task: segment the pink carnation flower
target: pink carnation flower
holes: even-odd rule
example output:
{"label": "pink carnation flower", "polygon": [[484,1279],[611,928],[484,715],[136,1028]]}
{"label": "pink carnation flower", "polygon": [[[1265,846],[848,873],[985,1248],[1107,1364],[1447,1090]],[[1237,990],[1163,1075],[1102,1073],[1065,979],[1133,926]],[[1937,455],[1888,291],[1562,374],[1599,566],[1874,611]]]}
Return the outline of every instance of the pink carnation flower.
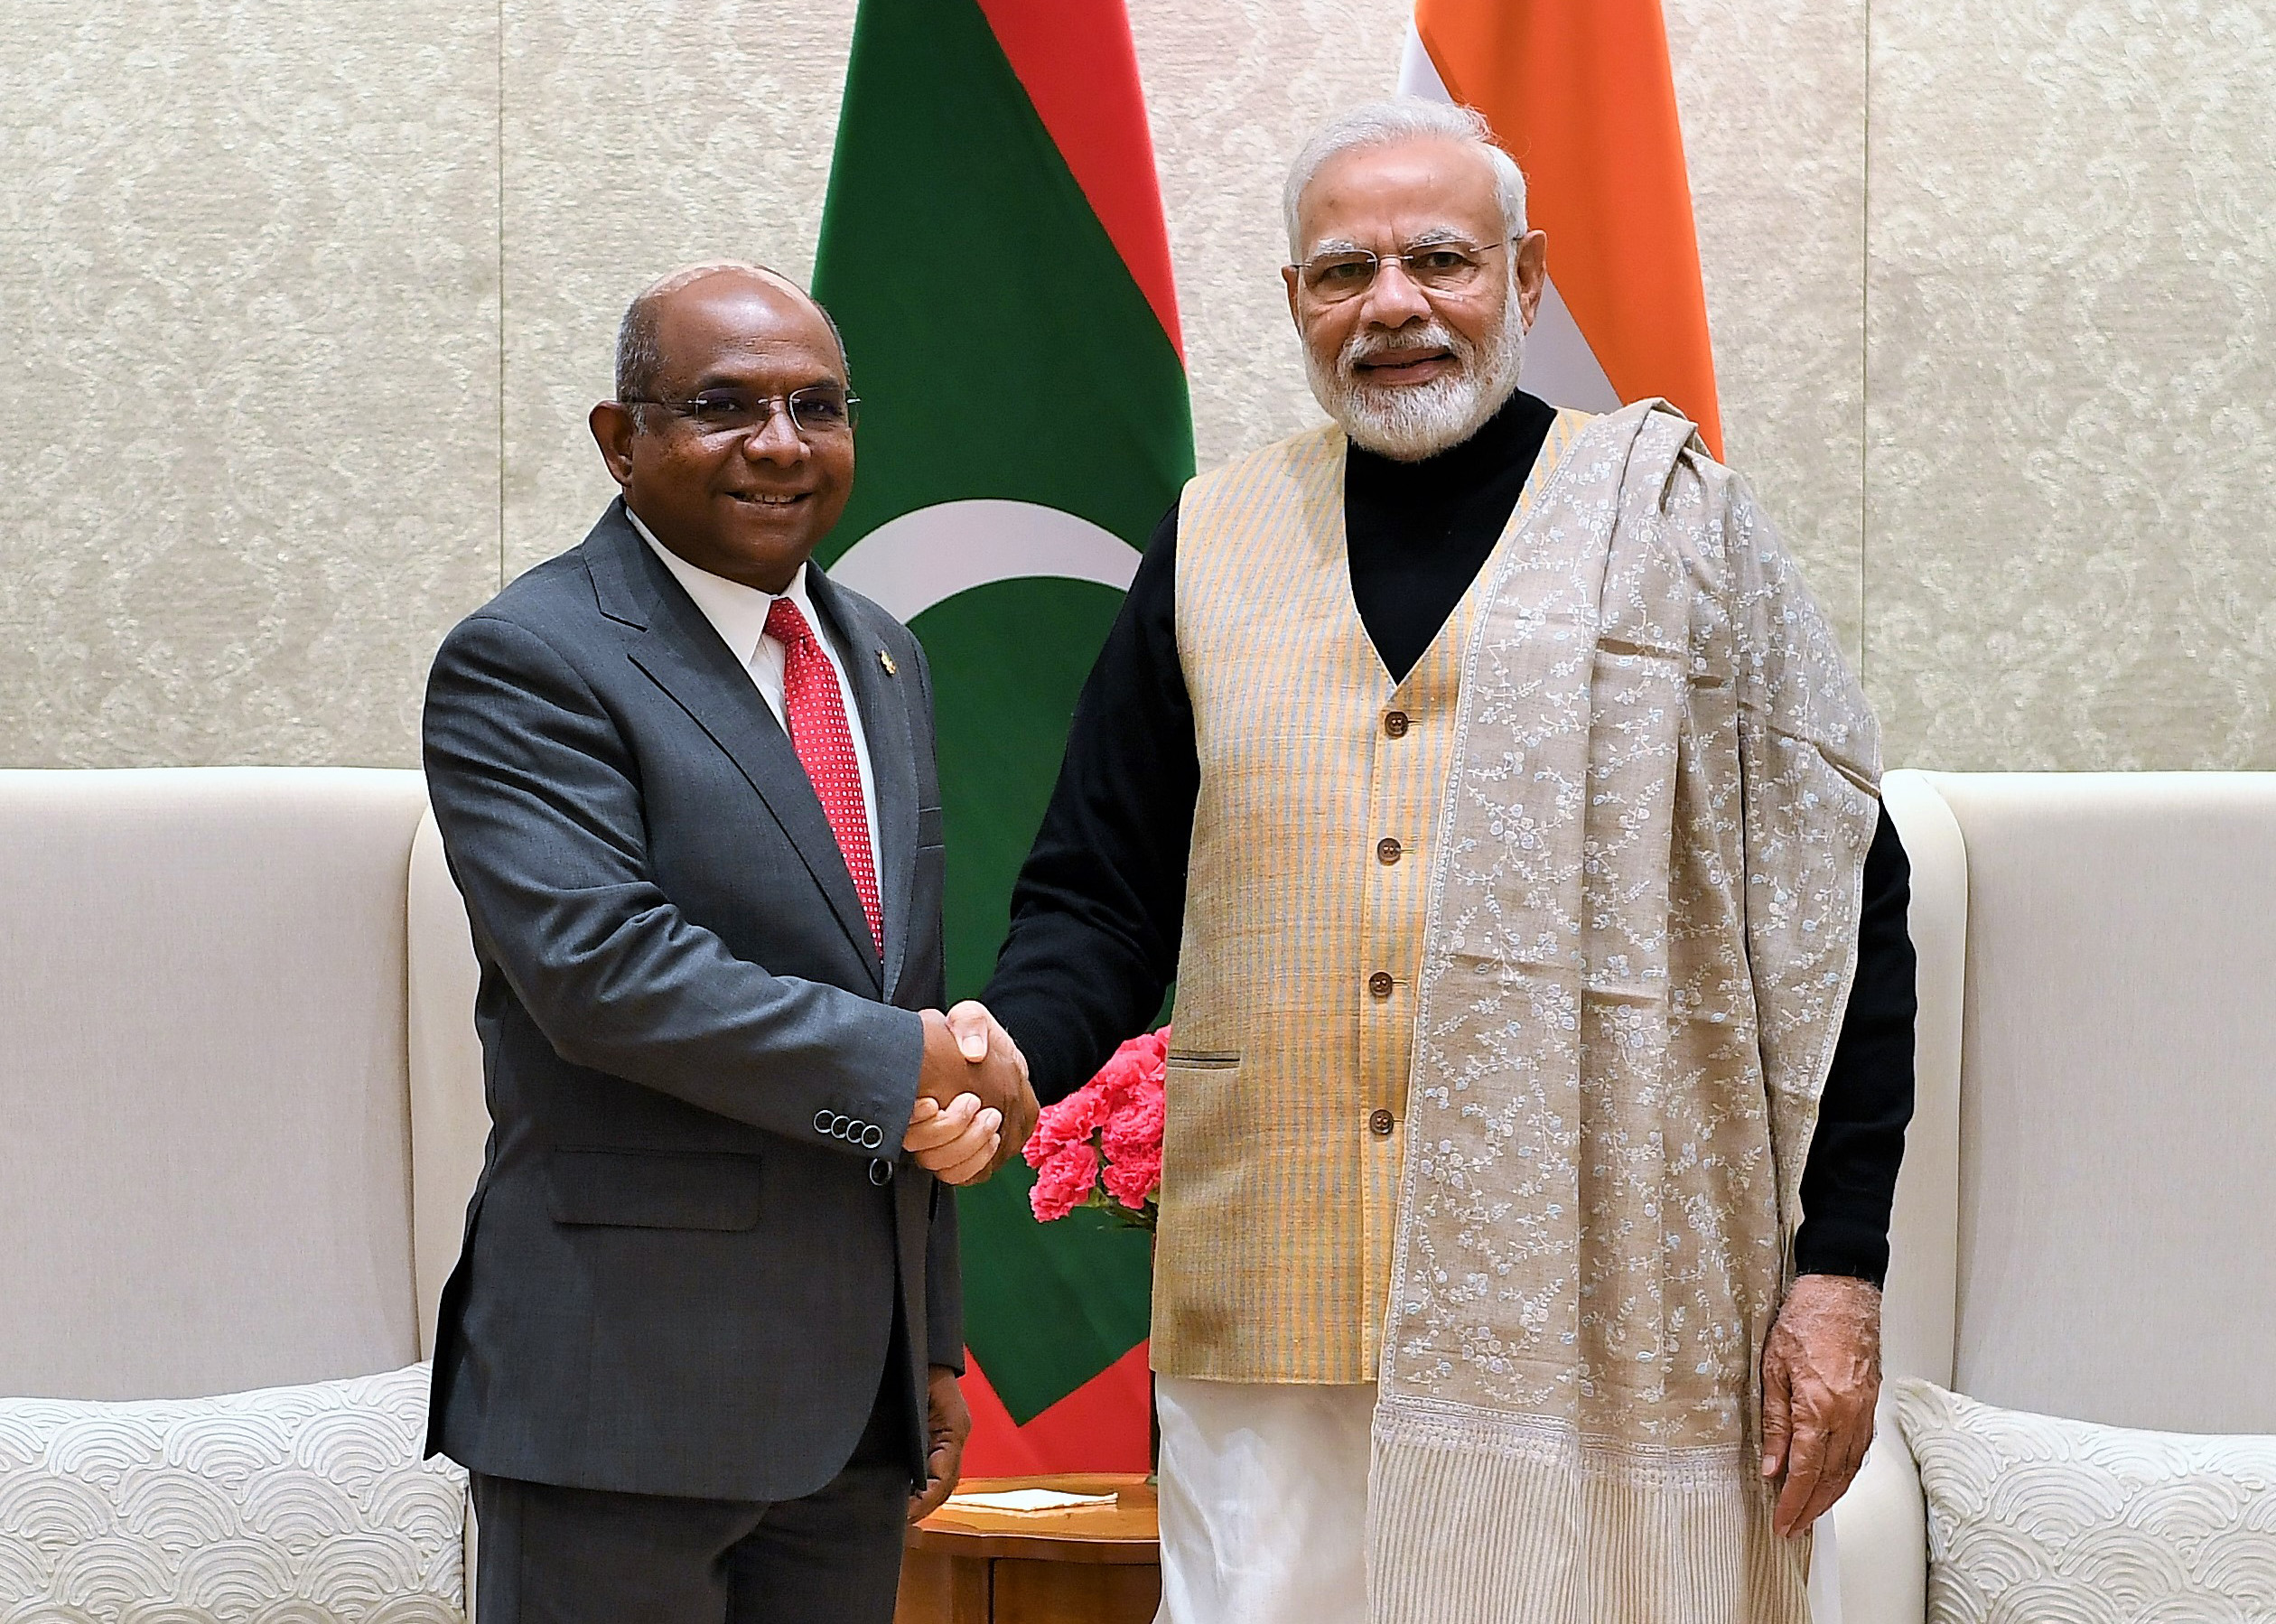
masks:
{"label": "pink carnation flower", "polygon": [[1130,1088],[1137,1085],[1143,1076],[1143,1060],[1129,1052],[1130,1046],[1126,1044],[1113,1055],[1087,1087],[1098,1089],[1108,1105],[1110,1113]]}
{"label": "pink carnation flower", "polygon": [[1099,1203],[1098,1190],[1152,1227],[1148,1204],[1159,1191],[1165,1112],[1164,1083],[1170,1031],[1167,1027],[1122,1043],[1089,1083],[1043,1112],[1022,1153],[1038,1176],[1030,1199],[1037,1219],[1049,1222],[1063,1217],[1077,1206]]}
{"label": "pink carnation flower", "polygon": [[1138,1209],[1159,1191],[1165,1114],[1165,1095],[1158,1044],[1155,1054],[1135,1054],[1115,1112],[1101,1132],[1100,1144],[1108,1163],[1103,1180],[1108,1192],[1128,1209]]}
{"label": "pink carnation flower", "polygon": [[1087,1141],[1064,1146],[1039,1167],[1037,1180],[1031,1192],[1031,1208],[1039,1221],[1052,1221],[1065,1217],[1087,1197],[1097,1183],[1099,1168],[1098,1153]]}
{"label": "pink carnation flower", "polygon": [[1165,1094],[1161,1083],[1147,1081],[1132,1087],[1101,1133],[1101,1146],[1108,1160],[1119,1162],[1151,1156],[1158,1159],[1161,1153],[1165,1115]]}
{"label": "pink carnation flower", "polygon": [[1023,1157],[1032,1168],[1039,1169],[1069,1145],[1086,1142],[1108,1120],[1112,1106],[1105,1090],[1096,1078],[1040,1113],[1037,1128],[1023,1148]]}
{"label": "pink carnation flower", "polygon": [[1104,1171],[1103,1182],[1108,1193],[1124,1206],[1133,1210],[1142,1210],[1147,1201],[1158,1193],[1161,1175],[1161,1157],[1158,1146],[1152,1154],[1118,1159],[1108,1163]]}

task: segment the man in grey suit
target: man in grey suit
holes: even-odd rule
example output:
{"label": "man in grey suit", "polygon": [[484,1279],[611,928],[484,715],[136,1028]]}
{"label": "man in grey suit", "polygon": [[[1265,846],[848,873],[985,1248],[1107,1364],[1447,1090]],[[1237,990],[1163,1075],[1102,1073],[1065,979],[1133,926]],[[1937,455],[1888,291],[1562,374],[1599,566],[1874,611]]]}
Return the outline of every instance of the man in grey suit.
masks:
{"label": "man in grey suit", "polygon": [[976,1004],[943,1015],[942,827],[926,660],[913,636],[876,606],[807,565],[851,492],[855,402],[835,326],[803,291],[754,266],[704,266],[667,277],[632,304],[620,337],[616,400],[594,407],[591,427],[621,493],[580,546],[527,574],[450,633],[432,669],[424,728],[430,792],[482,966],[477,1013],[494,1130],[440,1319],[429,1445],[470,1467],[481,1533],[478,1600],[482,1620],[857,1621],[891,1618],[904,1525],[947,1497],[969,1424],[954,1380],[963,1363],[954,1201],[940,1183],[982,1177],[1024,1139],[1036,1109],[1018,1050]]}

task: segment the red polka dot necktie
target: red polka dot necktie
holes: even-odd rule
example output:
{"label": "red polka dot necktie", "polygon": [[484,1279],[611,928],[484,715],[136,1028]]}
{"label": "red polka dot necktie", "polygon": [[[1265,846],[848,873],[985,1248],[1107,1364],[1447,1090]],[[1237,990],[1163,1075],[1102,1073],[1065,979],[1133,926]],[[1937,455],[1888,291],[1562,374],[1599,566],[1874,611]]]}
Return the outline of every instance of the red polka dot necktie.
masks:
{"label": "red polka dot necktie", "polygon": [[845,861],[881,957],[882,931],[880,897],[859,770],[837,674],[797,603],[788,596],[778,596],[770,606],[764,631],[785,649],[784,709],[792,744],[813,785]]}

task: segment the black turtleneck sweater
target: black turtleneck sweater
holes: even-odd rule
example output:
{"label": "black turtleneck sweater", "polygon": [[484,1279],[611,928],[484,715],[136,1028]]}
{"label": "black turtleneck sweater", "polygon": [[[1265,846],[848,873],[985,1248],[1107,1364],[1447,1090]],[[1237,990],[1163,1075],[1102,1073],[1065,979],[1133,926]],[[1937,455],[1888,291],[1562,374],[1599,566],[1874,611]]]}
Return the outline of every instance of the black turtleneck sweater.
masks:
{"label": "black turtleneck sweater", "polygon": [[[1200,781],[1192,713],[1175,640],[1176,508],[1157,527],[1118,618],[1078,701],[1061,773],[1012,900],[1011,930],[984,999],[1023,1049],[1042,1100],[1061,1098],[1094,1074],[1119,1041],[1152,1025],[1176,972],[1191,827]],[[1798,1270],[1881,1280],[1888,1270],[1889,1211],[1913,1097],[1915,955],[1907,929],[1909,863],[1884,812],[1867,858],[1858,968],[1802,1185],[1805,1223],[1796,1243]],[[1353,447],[1347,461],[1346,515],[1351,588],[1362,621],[1388,672],[1402,679],[1432,641],[1481,568],[1510,517],[1554,416],[1553,408],[1520,392],[1469,441],[1432,459],[1403,463]]]}

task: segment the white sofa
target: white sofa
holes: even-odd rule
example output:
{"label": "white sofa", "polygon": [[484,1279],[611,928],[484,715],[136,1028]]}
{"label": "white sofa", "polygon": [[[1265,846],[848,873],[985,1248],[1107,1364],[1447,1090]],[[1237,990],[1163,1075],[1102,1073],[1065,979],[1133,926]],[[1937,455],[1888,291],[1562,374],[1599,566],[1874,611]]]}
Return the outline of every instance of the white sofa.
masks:
{"label": "white sofa", "polygon": [[[2276,774],[1897,774],[1887,798],[1914,863],[1913,934],[1920,954],[1919,1098],[1898,1190],[1886,1322],[1887,1367],[2011,1409],[2170,1432],[2276,1433],[2276,1302],[2265,1237],[2276,1204]],[[1911,1456],[1885,1411],[1872,1454],[1819,1545],[1818,1624],[1923,1624],[1927,1557],[1922,1491]]]}
{"label": "white sofa", "polygon": [[[467,931],[415,772],[223,769],[0,774],[0,1394],[118,1399],[213,1394],[396,1369],[425,1356],[485,1133]],[[1896,772],[1887,793],[1914,863],[1913,933],[1920,954],[1919,1101],[1898,1192],[1887,1323],[1888,1367],[2010,1407],[2167,1430],[2276,1432],[2276,1309],[2261,1229],[2276,1211],[2276,775],[1937,775]],[[1923,1624],[1926,1570],[1923,1494],[1902,1441],[1889,1424],[1819,1545],[1818,1624]]]}
{"label": "white sofa", "polygon": [[356,770],[219,769],[0,773],[0,1395],[123,1401],[215,1395],[396,1370],[427,1356],[440,1286],[453,1261],[487,1128],[471,1015],[475,974],[464,914],[444,869],[419,773]]}

